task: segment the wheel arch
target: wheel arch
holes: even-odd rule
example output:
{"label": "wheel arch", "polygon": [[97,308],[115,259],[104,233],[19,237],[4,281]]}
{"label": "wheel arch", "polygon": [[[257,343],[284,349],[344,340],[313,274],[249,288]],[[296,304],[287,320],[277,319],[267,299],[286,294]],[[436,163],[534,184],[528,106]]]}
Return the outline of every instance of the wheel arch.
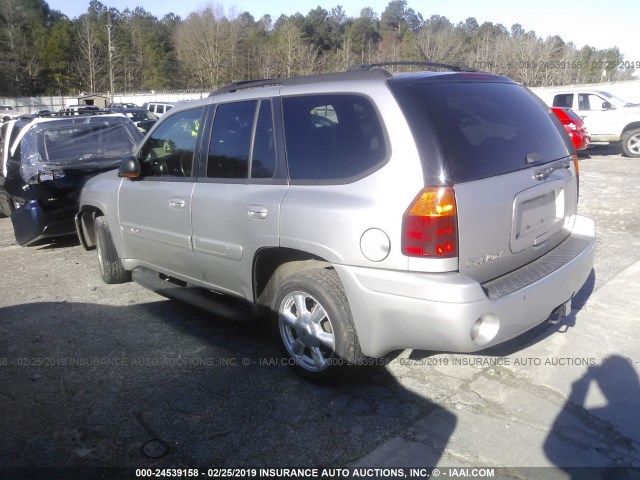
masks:
{"label": "wheel arch", "polygon": [[254,302],[263,307],[268,307],[278,286],[284,279],[297,272],[311,268],[332,268],[332,263],[317,255],[304,251],[280,247],[272,247],[259,250],[254,257],[253,266],[253,288]]}
{"label": "wheel arch", "polygon": [[94,227],[96,217],[103,216],[106,214],[99,208],[92,205],[83,205],[75,218],[77,234],[81,244],[87,250],[95,249],[96,245],[95,231]]}
{"label": "wheel arch", "polygon": [[623,128],[622,135],[632,130],[639,129],[640,129],[640,121],[636,121],[638,122],[633,122],[628,124]]}

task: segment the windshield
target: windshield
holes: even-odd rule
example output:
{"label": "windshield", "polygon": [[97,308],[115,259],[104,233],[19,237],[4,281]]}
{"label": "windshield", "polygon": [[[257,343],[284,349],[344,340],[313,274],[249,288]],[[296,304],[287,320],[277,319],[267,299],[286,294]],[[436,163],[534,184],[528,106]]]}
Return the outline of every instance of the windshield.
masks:
{"label": "windshield", "polygon": [[634,106],[639,104],[637,103],[630,102],[615,95],[609,92],[605,91],[599,91],[596,93],[598,93],[606,97],[611,100],[613,100],[613,102],[623,106]]}
{"label": "windshield", "polygon": [[123,157],[134,152],[141,139],[141,134],[129,120],[123,117],[111,117],[104,116],[86,118],[78,117],[34,124],[24,136],[21,141],[22,163],[47,163],[67,167],[87,167],[96,166],[101,163],[112,161],[118,161]]}

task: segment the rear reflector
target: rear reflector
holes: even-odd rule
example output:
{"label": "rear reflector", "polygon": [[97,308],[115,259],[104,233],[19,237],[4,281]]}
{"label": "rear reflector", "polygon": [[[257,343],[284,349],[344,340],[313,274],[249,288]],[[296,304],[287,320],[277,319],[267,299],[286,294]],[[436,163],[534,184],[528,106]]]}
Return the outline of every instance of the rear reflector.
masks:
{"label": "rear reflector", "polygon": [[403,216],[402,239],[402,252],[407,256],[446,258],[457,257],[457,211],[454,191],[452,187],[429,187],[422,190],[416,197]]}

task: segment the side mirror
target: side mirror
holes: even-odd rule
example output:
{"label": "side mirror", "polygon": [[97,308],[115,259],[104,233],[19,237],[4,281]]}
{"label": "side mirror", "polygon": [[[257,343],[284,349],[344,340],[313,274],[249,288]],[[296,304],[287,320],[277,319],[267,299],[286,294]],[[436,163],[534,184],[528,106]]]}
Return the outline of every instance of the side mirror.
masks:
{"label": "side mirror", "polygon": [[608,110],[612,109],[612,106],[610,102],[606,101],[605,100],[602,104],[602,110]]}
{"label": "side mirror", "polygon": [[126,157],[121,161],[118,173],[118,177],[128,178],[132,179],[140,177],[141,173],[141,169],[139,161],[136,157]]}

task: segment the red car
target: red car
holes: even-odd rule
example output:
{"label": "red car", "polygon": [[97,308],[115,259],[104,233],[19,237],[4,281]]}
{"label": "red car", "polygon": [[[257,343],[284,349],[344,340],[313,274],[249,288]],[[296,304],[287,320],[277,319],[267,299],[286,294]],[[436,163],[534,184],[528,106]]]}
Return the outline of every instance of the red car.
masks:
{"label": "red car", "polygon": [[559,119],[569,136],[576,151],[583,150],[589,146],[591,139],[583,120],[576,112],[569,108],[555,107],[551,107],[551,109]]}

